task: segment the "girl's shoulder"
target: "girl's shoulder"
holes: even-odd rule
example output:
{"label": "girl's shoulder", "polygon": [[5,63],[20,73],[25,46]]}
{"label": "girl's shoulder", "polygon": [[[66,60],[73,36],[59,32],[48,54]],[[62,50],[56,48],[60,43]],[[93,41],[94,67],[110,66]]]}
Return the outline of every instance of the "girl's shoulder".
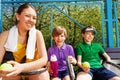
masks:
{"label": "girl's shoulder", "polygon": [[6,42],[8,37],[9,31],[5,31],[1,33],[0,36],[0,46],[4,46],[4,45]]}
{"label": "girl's shoulder", "polygon": [[0,34],[2,36],[8,35],[9,31],[9,30],[5,31],[4,31],[1,33]]}
{"label": "girl's shoulder", "polygon": [[42,35],[42,32],[40,30],[36,29],[36,34],[38,35]]}
{"label": "girl's shoulder", "polygon": [[5,31],[0,34],[0,38],[7,39],[9,33],[9,29],[8,31]]}

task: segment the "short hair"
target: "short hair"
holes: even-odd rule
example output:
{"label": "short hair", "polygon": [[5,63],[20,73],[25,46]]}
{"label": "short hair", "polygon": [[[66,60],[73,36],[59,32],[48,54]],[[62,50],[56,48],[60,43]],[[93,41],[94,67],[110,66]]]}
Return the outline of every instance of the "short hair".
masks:
{"label": "short hair", "polygon": [[54,28],[52,34],[53,37],[57,36],[63,33],[64,33],[65,37],[67,37],[67,32],[65,28],[66,27],[60,26],[58,26]]}

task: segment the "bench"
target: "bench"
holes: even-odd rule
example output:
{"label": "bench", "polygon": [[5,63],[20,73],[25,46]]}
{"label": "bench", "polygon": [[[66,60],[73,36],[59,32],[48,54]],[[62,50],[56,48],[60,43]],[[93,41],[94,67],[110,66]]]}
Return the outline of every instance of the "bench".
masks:
{"label": "bench", "polygon": [[120,48],[105,48],[106,53],[112,58],[110,59],[116,60],[120,59]]}
{"label": "bench", "polygon": [[[106,59],[102,57],[104,56],[100,54],[100,57],[103,59],[103,63],[102,63],[104,66],[105,67],[116,73],[116,74],[120,76],[120,65],[116,64],[113,62],[108,62],[104,61]],[[111,58],[111,59],[120,60],[120,48],[104,48],[104,49],[106,52]],[[74,66],[74,70],[73,68],[67,58],[66,60],[68,69],[71,80],[76,80],[76,75],[78,71],[79,67],[76,65]]]}

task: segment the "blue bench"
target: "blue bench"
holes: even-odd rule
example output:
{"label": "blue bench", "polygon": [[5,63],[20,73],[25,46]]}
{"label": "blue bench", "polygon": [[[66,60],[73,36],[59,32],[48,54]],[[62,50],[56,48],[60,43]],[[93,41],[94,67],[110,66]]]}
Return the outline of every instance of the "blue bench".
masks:
{"label": "blue bench", "polygon": [[110,59],[116,60],[120,59],[120,48],[105,48],[106,53],[112,58]]}

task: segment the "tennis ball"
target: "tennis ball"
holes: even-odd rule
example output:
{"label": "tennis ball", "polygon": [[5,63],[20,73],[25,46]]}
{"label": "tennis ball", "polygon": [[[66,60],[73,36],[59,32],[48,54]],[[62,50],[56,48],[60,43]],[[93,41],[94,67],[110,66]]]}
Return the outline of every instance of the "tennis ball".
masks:
{"label": "tennis ball", "polygon": [[90,64],[87,62],[83,62],[82,65],[83,63],[83,67],[86,67],[90,68]]}
{"label": "tennis ball", "polygon": [[14,67],[10,64],[8,63],[4,63],[0,65],[0,70],[9,70],[13,68]]}

